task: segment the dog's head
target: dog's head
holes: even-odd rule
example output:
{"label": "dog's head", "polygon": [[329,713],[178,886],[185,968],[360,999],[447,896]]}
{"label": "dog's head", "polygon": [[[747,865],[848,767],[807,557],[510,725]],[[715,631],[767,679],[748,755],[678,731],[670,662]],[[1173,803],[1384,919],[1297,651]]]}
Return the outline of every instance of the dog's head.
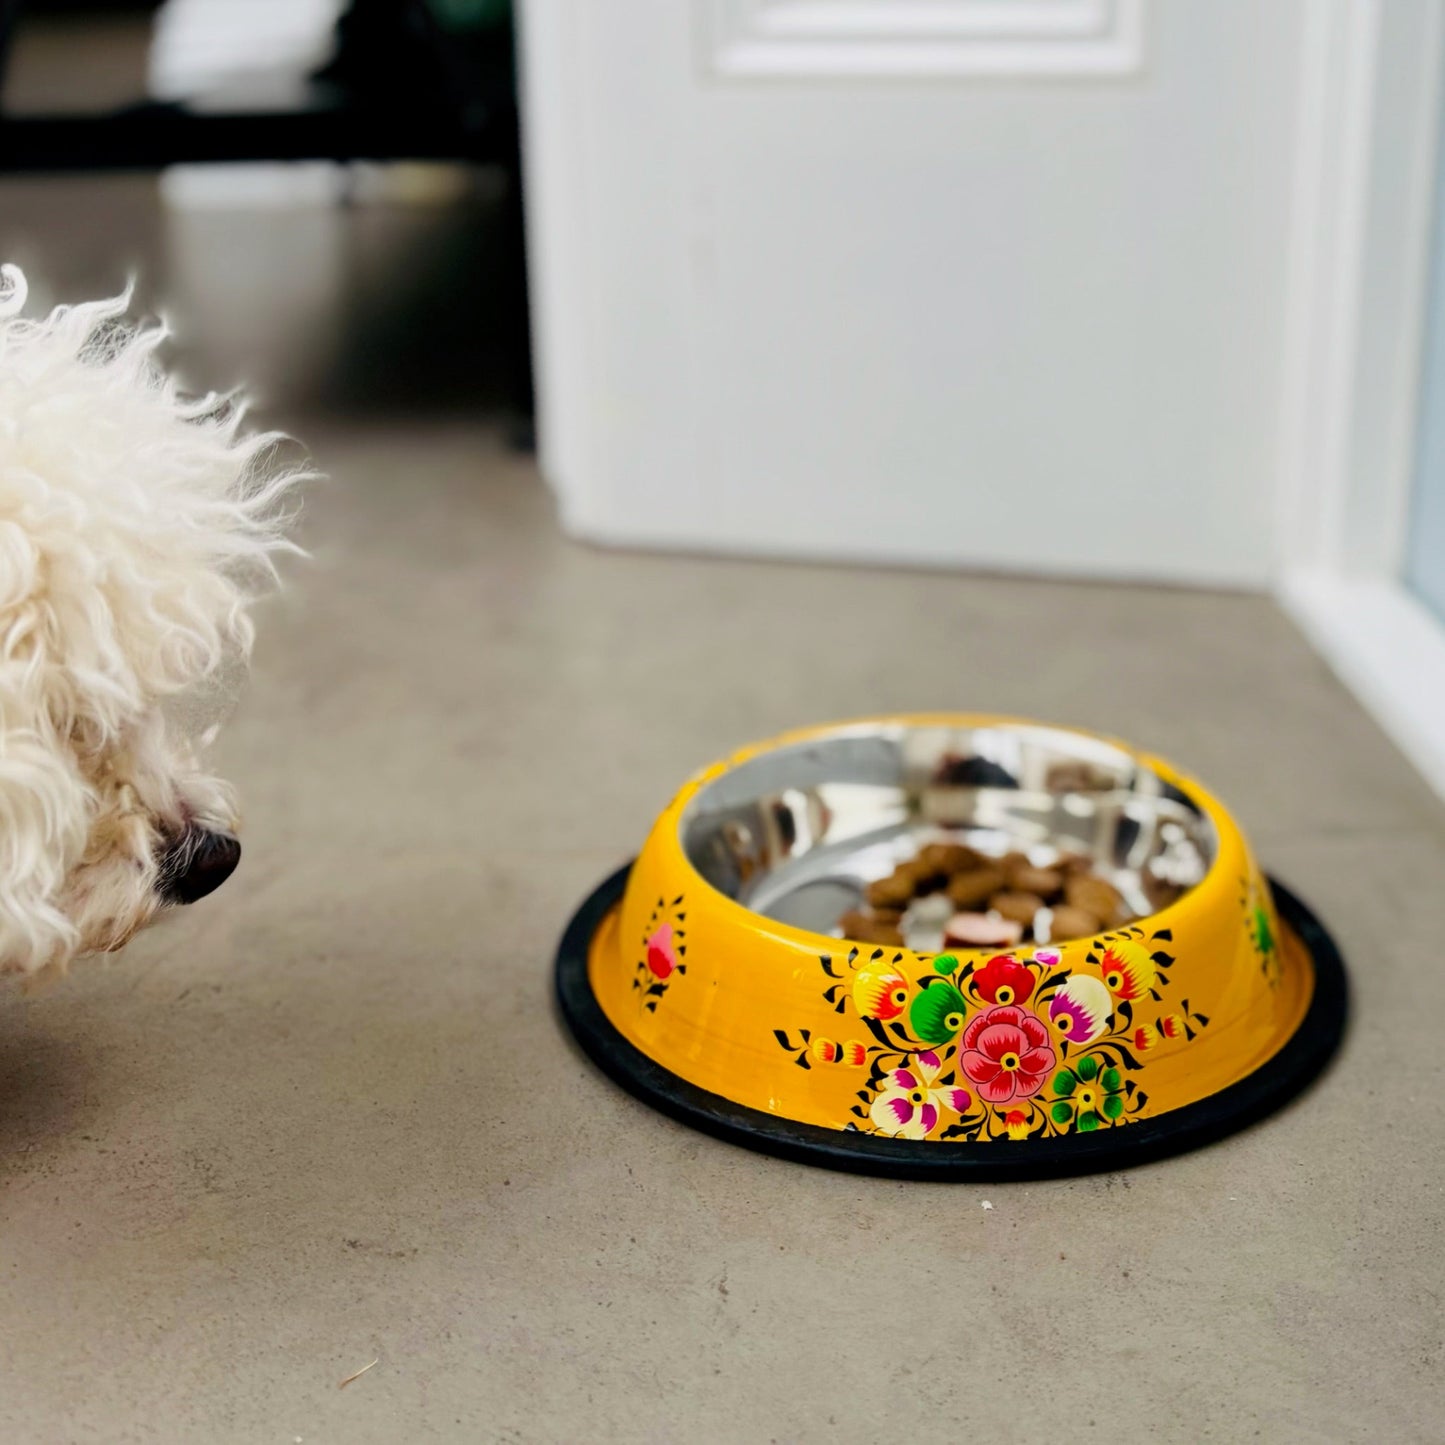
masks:
{"label": "dog's head", "polygon": [[250,654],[250,602],[273,578],[272,558],[287,544],[285,504],[298,475],[270,464],[278,437],[240,434],[240,408],[215,397],[185,402],[154,362],[163,331],[136,331],[121,324],[128,298],[56,310],[41,320],[21,319],[25,282],[14,268],[0,268],[0,972],[62,968],[77,953],[118,948],[168,904],[193,901],[223,882],[239,860],[234,806],[227,786],[205,773],[197,751],[207,741],[181,722],[185,703]]}

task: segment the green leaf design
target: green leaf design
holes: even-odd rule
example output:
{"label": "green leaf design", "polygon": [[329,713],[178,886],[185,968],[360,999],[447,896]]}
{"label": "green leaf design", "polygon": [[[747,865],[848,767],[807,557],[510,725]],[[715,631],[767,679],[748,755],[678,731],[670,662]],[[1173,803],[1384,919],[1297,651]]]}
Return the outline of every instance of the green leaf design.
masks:
{"label": "green leaf design", "polygon": [[1072,1107],[1067,1103],[1060,1101],[1052,1105],[1051,1115],[1055,1123],[1063,1125],[1068,1123],[1072,1116]]}
{"label": "green leaf design", "polygon": [[909,1014],[910,1026],[915,1037],[931,1044],[940,1045],[951,1041],[961,1030],[965,1014],[965,1001],[959,990],[950,983],[936,982],[920,992],[913,1001]]}
{"label": "green leaf design", "polygon": [[936,957],[933,962],[934,971],[941,975],[947,975],[955,971],[958,967],[958,960],[956,956],[949,954],[943,954]]}
{"label": "green leaf design", "polygon": [[1262,906],[1256,905],[1254,912],[1254,921],[1257,946],[1262,953],[1268,954],[1274,951],[1275,943],[1267,912]]}
{"label": "green leaf design", "polygon": [[1097,1130],[1100,1122],[1099,1117],[1093,1110],[1083,1112],[1078,1118],[1077,1127],[1080,1132],[1091,1132]]}
{"label": "green leaf design", "polygon": [[1121,1086],[1122,1078],[1118,1068],[1110,1067],[1103,1071],[1101,1078],[1101,1083],[1104,1089],[1109,1092],[1117,1092]]}
{"label": "green leaf design", "polygon": [[1098,1061],[1092,1055],[1080,1059],[1075,1068],[1078,1077],[1085,1082],[1092,1081],[1098,1073],[1099,1069]]}
{"label": "green leaf design", "polygon": [[1122,1096],[1118,1094],[1112,1094],[1106,1098],[1103,1104],[1103,1112],[1106,1117],[1112,1120],[1120,1117],[1123,1113],[1124,1103]]}
{"label": "green leaf design", "polygon": [[1062,1096],[1067,1096],[1073,1093],[1078,1081],[1073,1071],[1069,1069],[1062,1069],[1054,1077],[1052,1084],[1055,1094]]}

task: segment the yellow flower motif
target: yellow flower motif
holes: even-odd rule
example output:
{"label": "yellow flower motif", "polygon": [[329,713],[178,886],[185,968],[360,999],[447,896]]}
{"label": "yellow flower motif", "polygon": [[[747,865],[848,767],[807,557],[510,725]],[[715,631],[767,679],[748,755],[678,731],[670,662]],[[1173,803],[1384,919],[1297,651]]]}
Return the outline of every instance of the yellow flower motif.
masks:
{"label": "yellow flower motif", "polygon": [[1115,996],[1128,1000],[1142,998],[1158,983],[1158,969],[1148,948],[1136,940],[1127,938],[1114,941],[1105,948],[1100,965],[1103,982]]}
{"label": "yellow flower motif", "polygon": [[851,1040],[842,1043],[818,1036],[812,1040],[808,1047],[808,1051],[814,1061],[820,1064],[839,1064],[851,1067],[860,1067],[866,1062],[867,1054],[866,1046],[861,1041]]}
{"label": "yellow flower motif", "polygon": [[853,1000],[860,1016],[887,1022],[896,1018],[903,1012],[908,996],[907,981],[889,964],[873,964],[860,969],[855,977],[852,990]]}

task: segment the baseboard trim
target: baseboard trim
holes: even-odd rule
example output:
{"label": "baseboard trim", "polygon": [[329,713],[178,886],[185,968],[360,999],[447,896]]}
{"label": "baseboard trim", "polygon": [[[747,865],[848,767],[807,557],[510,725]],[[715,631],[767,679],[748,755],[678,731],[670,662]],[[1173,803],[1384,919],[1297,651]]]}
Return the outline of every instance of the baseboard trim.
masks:
{"label": "baseboard trim", "polygon": [[1351,580],[1316,572],[1288,573],[1278,593],[1283,606],[1336,673],[1441,798],[1445,800],[1445,624],[1399,583],[1369,579]]}

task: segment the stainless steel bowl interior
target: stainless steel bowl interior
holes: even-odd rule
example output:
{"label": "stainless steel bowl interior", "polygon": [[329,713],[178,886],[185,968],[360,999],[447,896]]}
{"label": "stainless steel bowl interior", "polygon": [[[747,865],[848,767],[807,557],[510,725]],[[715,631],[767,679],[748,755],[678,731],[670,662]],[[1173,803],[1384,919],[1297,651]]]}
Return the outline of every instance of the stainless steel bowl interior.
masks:
{"label": "stainless steel bowl interior", "polygon": [[1116,746],[1066,730],[1013,723],[971,728],[898,725],[850,728],[759,755],[704,786],[685,809],[680,826],[686,856],[708,884],[763,916],[820,934],[836,934],[839,917],[862,901],[863,889],[930,842],[955,839],[992,856],[1018,850],[1044,866],[1066,853],[1083,854],[1120,892],[1136,917],[1153,913],[1204,877],[1218,849],[1211,819],[1188,797]]}

